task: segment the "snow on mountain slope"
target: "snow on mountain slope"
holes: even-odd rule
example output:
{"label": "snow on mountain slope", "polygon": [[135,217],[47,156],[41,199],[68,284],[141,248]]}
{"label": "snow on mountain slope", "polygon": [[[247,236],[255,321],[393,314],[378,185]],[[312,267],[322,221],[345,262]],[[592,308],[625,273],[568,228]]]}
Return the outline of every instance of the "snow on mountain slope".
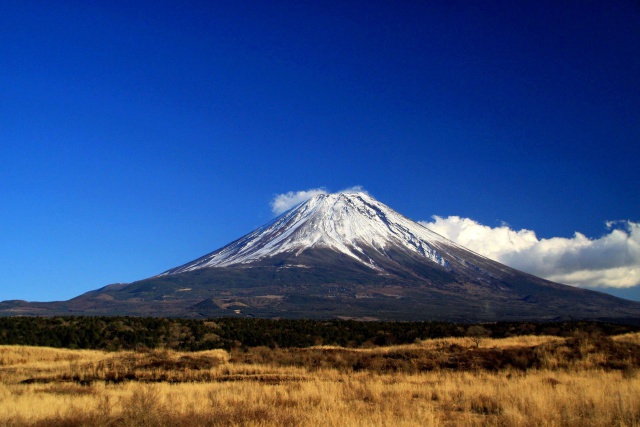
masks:
{"label": "snow on mountain slope", "polygon": [[423,257],[434,263],[445,266],[449,265],[447,248],[459,246],[417,223],[408,219],[366,194],[361,192],[318,195],[292,209],[264,226],[220,249],[194,261],[168,271],[162,274],[175,274],[207,267],[223,267],[249,263],[285,252],[297,254],[311,248],[328,248],[344,254],[374,269],[380,268],[367,254],[374,250],[380,255],[386,256],[386,250],[392,246]]}

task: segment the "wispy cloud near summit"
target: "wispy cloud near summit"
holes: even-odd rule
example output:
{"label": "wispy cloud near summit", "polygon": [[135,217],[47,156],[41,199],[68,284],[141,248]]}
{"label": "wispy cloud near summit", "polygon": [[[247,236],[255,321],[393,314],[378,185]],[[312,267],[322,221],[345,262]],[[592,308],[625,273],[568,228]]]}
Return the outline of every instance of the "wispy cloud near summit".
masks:
{"label": "wispy cloud near summit", "polygon": [[282,194],[276,195],[270,204],[272,211],[276,214],[280,214],[307,200],[308,200],[317,195],[322,194],[328,194],[327,190],[323,188],[316,188],[303,191],[298,191],[294,192],[292,191]]}
{"label": "wispy cloud near summit", "polygon": [[[290,191],[286,193],[275,195],[270,204],[273,213],[278,215],[292,208],[301,203],[306,201],[319,194],[329,194],[330,192],[324,187],[300,191]],[[357,185],[343,189],[339,192],[352,193],[356,192],[369,194],[362,186]]]}

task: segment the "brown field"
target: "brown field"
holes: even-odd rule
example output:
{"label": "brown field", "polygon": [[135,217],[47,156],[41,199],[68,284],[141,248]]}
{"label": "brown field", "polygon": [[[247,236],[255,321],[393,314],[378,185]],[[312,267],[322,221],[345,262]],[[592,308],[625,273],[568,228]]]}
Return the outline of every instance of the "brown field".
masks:
{"label": "brown field", "polygon": [[500,340],[484,339],[479,343],[467,338],[430,340],[402,346],[353,349],[334,347],[316,347],[305,349],[279,349],[257,348],[227,352],[222,350],[187,353],[164,350],[110,352],[14,346],[0,346],[0,426],[63,426],[228,426],[440,426],[640,426],[640,385],[639,364],[640,334],[628,334],[612,338],[583,336],[569,339],[554,337],[517,337]]}

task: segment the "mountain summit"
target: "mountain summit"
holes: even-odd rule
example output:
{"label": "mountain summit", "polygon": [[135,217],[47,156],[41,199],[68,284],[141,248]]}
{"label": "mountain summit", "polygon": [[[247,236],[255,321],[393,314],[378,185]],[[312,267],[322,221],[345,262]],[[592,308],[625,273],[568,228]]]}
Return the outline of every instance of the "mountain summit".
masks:
{"label": "mountain summit", "polygon": [[513,269],[472,252],[405,217],[363,192],[345,192],[315,196],[247,235],[207,255],[153,277],[133,283],[110,285],[63,302],[41,303],[10,301],[0,303],[0,315],[34,314],[137,315],[197,317],[236,316],[306,318],[343,318],[394,320],[493,321],[590,319],[640,322],[640,303],[624,300],[605,294],[554,283]]}
{"label": "mountain summit", "polygon": [[199,259],[168,271],[163,274],[176,274],[202,268],[244,265],[285,253],[292,254],[296,256],[306,251],[321,248],[332,250],[345,255],[375,270],[382,270],[371,256],[390,258],[387,250],[391,247],[421,256],[444,267],[449,263],[442,257],[441,252],[446,253],[446,247],[456,245],[419,224],[404,217],[385,205],[362,192],[318,195],[290,210],[266,225],[220,249]]}

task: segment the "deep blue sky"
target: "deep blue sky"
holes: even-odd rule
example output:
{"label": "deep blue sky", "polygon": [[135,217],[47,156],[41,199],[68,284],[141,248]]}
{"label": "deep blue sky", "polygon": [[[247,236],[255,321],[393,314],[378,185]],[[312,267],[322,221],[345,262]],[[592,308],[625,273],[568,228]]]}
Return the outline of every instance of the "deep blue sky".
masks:
{"label": "deep blue sky", "polygon": [[640,4],[636,1],[505,1],[497,2],[401,1],[269,2],[225,1],[50,1],[4,0],[0,8],[0,299],[63,300],[113,282],[128,282],[148,277],[212,251],[273,218],[269,203],[276,194],[321,187],[334,191],[360,184],[375,197],[414,220],[427,220],[433,215],[460,215],[493,227],[504,221],[515,229],[530,228],[540,237],[572,236],[577,230],[595,239],[603,234],[605,220],[640,220]]}

